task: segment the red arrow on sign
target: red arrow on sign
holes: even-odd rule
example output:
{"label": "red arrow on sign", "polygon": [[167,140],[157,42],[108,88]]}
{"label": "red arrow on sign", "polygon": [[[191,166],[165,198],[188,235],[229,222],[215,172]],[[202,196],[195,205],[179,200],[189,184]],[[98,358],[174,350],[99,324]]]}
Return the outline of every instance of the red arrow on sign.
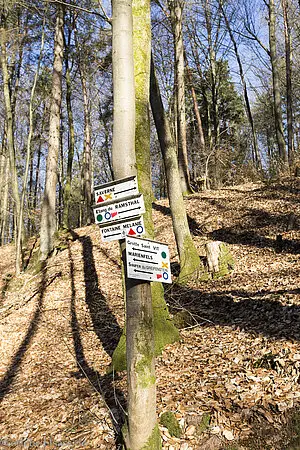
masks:
{"label": "red arrow on sign", "polygon": [[163,278],[162,277],[162,275],[161,274],[157,274],[157,279]]}
{"label": "red arrow on sign", "polygon": [[98,203],[104,202],[104,200],[102,196],[99,196],[97,202]]}
{"label": "red arrow on sign", "polygon": [[115,212],[112,212],[111,215],[113,217],[114,217],[119,213]]}
{"label": "red arrow on sign", "polygon": [[137,234],[136,233],[131,227],[128,233],[128,235],[132,236]]}

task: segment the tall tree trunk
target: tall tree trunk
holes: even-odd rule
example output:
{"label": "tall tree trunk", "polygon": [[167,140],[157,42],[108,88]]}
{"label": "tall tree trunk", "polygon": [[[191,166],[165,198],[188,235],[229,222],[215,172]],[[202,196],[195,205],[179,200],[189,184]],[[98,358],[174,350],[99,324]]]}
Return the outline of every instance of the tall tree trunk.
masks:
{"label": "tall tree trunk", "polygon": [[219,3],[224,20],[232,43],[236,59],[238,64],[240,77],[242,83],[245,105],[246,112],[250,126],[252,135],[253,147],[253,162],[257,169],[261,169],[261,160],[258,145],[256,132],[252,113],[248,93],[247,84],[245,79],[243,67],[238,48],[230,23],[224,9],[223,4],[223,0],[219,0]]}
{"label": "tall tree trunk", "polygon": [[173,140],[169,123],[163,105],[158,85],[155,74],[154,64],[152,59],[151,68],[150,98],[153,116],[160,144],[165,167],[170,205],[174,232],[180,261],[180,268],[179,283],[186,283],[190,278],[198,276],[201,268],[201,262],[191,236],[188,224],[185,206],[179,182],[180,178],[176,154],[176,148]]}
{"label": "tall tree trunk", "polygon": [[68,121],[68,131],[69,135],[68,144],[68,157],[67,164],[66,179],[64,187],[64,197],[63,201],[64,205],[63,210],[63,216],[62,220],[63,228],[68,229],[70,226],[69,216],[70,212],[70,198],[71,194],[72,172],[73,161],[74,157],[75,143],[75,135],[73,115],[71,98],[72,96],[72,90],[70,69],[69,64],[69,60],[71,41],[72,32],[73,31],[69,30],[68,38],[68,42],[66,46],[65,56],[66,74],[66,101]]}
{"label": "tall tree trunk", "polygon": [[[154,366],[154,346],[153,315],[150,283],[126,278],[126,338],[127,360],[128,410],[128,432],[125,436],[125,445],[129,450],[158,449],[160,440],[159,431],[156,422],[155,375]],[[114,176],[117,179],[136,174],[135,141],[135,96],[134,73],[133,46],[132,35],[133,31],[132,16],[132,3],[118,0],[113,0],[113,77],[114,99],[114,111],[113,146],[112,151]],[[141,20],[149,22],[149,5],[144,4]],[[142,4],[136,3],[136,7],[142,8]],[[145,67],[141,67],[142,72],[147,69]],[[124,243],[120,245],[124,252]]]}
{"label": "tall tree trunk", "polygon": [[90,107],[90,103],[87,86],[87,70],[82,57],[77,38],[77,34],[75,32],[75,39],[78,58],[79,70],[82,89],[83,104],[84,110],[84,140],[83,161],[81,175],[81,187],[83,202],[81,213],[81,218],[88,226],[91,222],[92,186],[92,158],[91,135]]}
{"label": "tall tree trunk", "polygon": [[[135,132],[135,149],[137,164],[137,171],[139,190],[144,196],[146,211],[144,215],[144,220],[147,236],[151,239],[155,239],[154,225],[152,215],[152,203],[154,198],[152,189],[151,168],[150,143],[150,71],[151,47],[150,0],[133,0],[133,38],[134,60],[135,88],[135,107],[136,111]],[[164,291],[162,283],[151,283],[152,300],[154,315],[154,324],[155,354],[160,354],[165,346],[179,339],[178,331],[175,327],[170,318],[167,305],[164,299]]]}
{"label": "tall tree trunk", "polygon": [[199,110],[198,102],[196,94],[194,87],[193,82],[191,71],[188,65],[187,61],[186,60],[186,65],[187,75],[192,96],[194,112],[197,124],[197,128],[198,132],[200,149],[200,156],[203,160],[205,153],[205,141],[203,129],[202,125],[202,121]]}
{"label": "tall tree trunk", "polygon": [[31,92],[29,107],[29,129],[27,141],[27,147],[25,169],[22,189],[20,210],[19,221],[17,232],[16,259],[16,274],[19,274],[23,267],[22,237],[23,214],[24,210],[25,196],[26,192],[27,182],[29,167],[31,156],[31,145],[33,134],[34,129],[33,118],[33,104],[37,82],[38,80],[40,65],[42,57],[44,46],[44,28],[42,34],[40,52],[38,63],[32,87]]}
{"label": "tall tree trunk", "polygon": [[58,152],[60,144],[60,117],[62,90],[62,73],[64,40],[63,36],[64,12],[62,5],[57,4],[56,23],[54,49],[54,57],[52,81],[51,101],[49,123],[49,137],[48,152],[46,170],[46,180],[41,214],[40,247],[40,259],[45,260],[53,248],[53,240],[56,229],[56,198],[57,170]]}
{"label": "tall tree trunk", "polygon": [[281,98],[280,87],[279,75],[278,58],[276,48],[276,21],[274,0],[269,0],[268,8],[269,10],[269,40],[270,56],[272,71],[273,88],[274,110],[275,125],[277,144],[278,145],[279,157],[284,165],[287,161],[287,157],[286,153],[285,142],[282,117]]}
{"label": "tall tree trunk", "polygon": [[213,143],[216,148],[219,146],[220,134],[219,114],[218,101],[217,84],[216,61],[216,57],[214,45],[212,37],[211,7],[209,1],[210,0],[205,0],[205,4],[204,8],[206,28],[207,33],[208,47],[209,56],[210,74],[210,78],[212,98],[211,107],[212,105],[212,117],[214,136],[213,134],[214,141]]}
{"label": "tall tree trunk", "polygon": [[[1,61],[3,84],[4,101],[5,105],[6,123],[6,132],[7,146],[10,164],[10,168],[12,192],[14,204],[15,218],[15,223],[18,228],[18,224],[20,212],[20,199],[18,187],[18,181],[16,165],[14,134],[13,113],[11,100],[10,83],[10,79],[8,70],[6,48],[6,30],[2,27],[0,30],[1,59]],[[15,230],[15,236],[16,234],[16,228]]]}
{"label": "tall tree trunk", "polygon": [[186,120],[185,95],[184,50],[182,24],[183,11],[185,0],[173,0],[169,2],[171,13],[174,37],[175,59],[175,78],[177,110],[177,133],[178,155],[178,162],[180,177],[182,191],[184,195],[192,193],[193,191],[190,184],[190,176],[188,164],[187,143]]}
{"label": "tall tree trunk", "polygon": [[293,163],[294,145],[293,117],[293,111],[292,78],[292,55],[291,36],[291,32],[289,16],[289,11],[290,5],[289,0],[281,0],[283,12],[284,25],[285,47],[286,74],[286,95],[287,117],[287,126],[288,148],[288,158],[289,166],[291,167]]}
{"label": "tall tree trunk", "polygon": [[1,154],[0,157],[0,245],[4,245],[7,226],[9,214],[8,209],[8,201],[9,179],[9,159],[6,154],[7,150],[5,140],[3,135]]}
{"label": "tall tree trunk", "polygon": [[[38,147],[37,156],[37,160],[35,173],[34,188],[33,199],[32,206],[34,213],[34,217],[36,217],[36,213],[38,200],[38,189],[40,181],[39,182],[40,172],[41,155],[42,151],[42,144],[41,140]],[[37,229],[35,221],[35,218],[33,218],[31,228],[32,232],[36,232]],[[42,136],[43,129],[43,125],[41,135]],[[45,108],[44,106],[44,110],[45,112]],[[44,115],[43,118],[44,120]]]}
{"label": "tall tree trunk", "polygon": [[91,215],[92,193],[92,157],[91,134],[90,108],[87,89],[87,84],[85,74],[82,69],[80,71],[83,95],[84,111],[84,144],[83,167],[83,181],[84,179],[83,189],[85,209],[84,217],[87,224],[91,224]]}
{"label": "tall tree trunk", "polygon": [[213,135],[211,136],[212,152],[212,157],[213,161],[212,168],[212,172],[214,187],[218,188],[220,183],[219,176],[219,161],[218,159],[220,143],[220,122],[219,115],[218,92],[218,85],[216,63],[216,53],[212,33],[212,27],[211,6],[209,0],[204,0],[204,10],[206,29],[207,33],[209,61],[210,69],[209,73],[210,77],[211,92],[212,98],[211,104],[208,103],[208,119],[213,123]]}

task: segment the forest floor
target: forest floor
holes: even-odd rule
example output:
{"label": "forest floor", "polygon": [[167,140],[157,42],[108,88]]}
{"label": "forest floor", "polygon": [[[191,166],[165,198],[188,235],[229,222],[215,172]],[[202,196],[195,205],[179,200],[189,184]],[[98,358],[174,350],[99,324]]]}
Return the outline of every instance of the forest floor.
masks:
{"label": "forest floor", "polygon": [[[181,438],[171,437],[166,428],[161,427],[164,449],[175,450],[243,450],[300,450],[300,180],[294,179],[271,185],[251,184],[195,194],[185,200],[194,239],[201,256],[207,239],[226,242],[236,262],[234,272],[223,279],[205,282],[192,282],[183,288],[175,284],[165,287],[166,298],[172,315],[184,311],[189,320],[180,331],[181,341],[168,346],[156,360],[158,415],[171,410],[179,421],[182,431]],[[126,396],[126,373],[108,374],[107,370],[124,322],[120,263],[117,243],[101,243],[99,228],[94,225],[75,230],[58,253],[50,258],[47,265],[38,273],[28,269],[18,277],[14,277],[14,249],[10,244],[0,249],[0,449],[118,449],[117,436],[122,418],[122,409]],[[169,245],[174,271],[178,262],[168,202],[162,199],[153,205],[156,239]],[[31,240],[31,259],[37,253],[37,243]]]}

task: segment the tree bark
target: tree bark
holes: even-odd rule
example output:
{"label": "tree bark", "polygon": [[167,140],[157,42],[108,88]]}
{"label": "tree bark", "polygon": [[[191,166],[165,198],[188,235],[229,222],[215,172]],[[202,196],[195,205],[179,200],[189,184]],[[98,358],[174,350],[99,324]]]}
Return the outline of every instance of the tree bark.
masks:
{"label": "tree bark", "polygon": [[[156,421],[156,407],[154,355],[153,313],[150,283],[126,278],[126,339],[127,361],[128,411],[128,429],[125,435],[125,445],[129,450],[158,449],[160,440],[158,428]],[[134,77],[132,5],[131,1],[113,0],[113,88],[114,92],[113,137],[112,159],[115,179],[137,174],[135,151],[135,92]],[[136,7],[142,7],[142,4],[136,3]],[[145,16],[149,14],[147,5],[147,13],[144,9]],[[124,241],[121,245],[124,254]]]}
{"label": "tree bark", "polygon": [[273,90],[274,108],[275,127],[279,156],[284,165],[287,161],[287,157],[286,153],[285,142],[282,117],[281,98],[280,87],[279,75],[278,58],[276,48],[276,21],[274,0],[269,0],[268,8],[269,10],[269,38],[270,58],[272,69]]}
{"label": "tree bark", "polygon": [[288,148],[288,158],[289,166],[291,167],[293,163],[294,155],[294,142],[293,119],[293,106],[292,83],[292,55],[291,36],[291,32],[289,16],[289,11],[290,5],[289,0],[281,0],[282,7],[283,13],[284,25],[285,47],[286,76],[286,96],[287,118],[287,126]]}
{"label": "tree bark", "polygon": [[250,126],[252,135],[253,147],[253,162],[257,169],[261,169],[261,160],[260,156],[259,151],[255,126],[252,113],[248,93],[247,84],[245,79],[243,67],[238,48],[230,23],[224,9],[223,4],[223,0],[219,0],[219,3],[224,20],[231,40],[236,58],[238,64],[240,77],[242,83],[245,105],[246,112]]}
{"label": "tree bark", "polygon": [[87,86],[87,69],[81,54],[81,50],[77,39],[77,35],[75,32],[75,39],[77,52],[80,77],[81,82],[84,111],[84,140],[83,161],[81,175],[81,185],[83,202],[82,215],[82,219],[88,226],[91,222],[92,186],[92,158],[91,135],[90,107],[90,103]]}
{"label": "tree bark", "polygon": [[8,199],[9,177],[9,159],[6,153],[7,149],[6,148],[4,136],[3,136],[1,153],[0,158],[0,245],[5,245],[5,238],[8,220],[9,215],[8,208]]}
{"label": "tree bark", "polygon": [[1,62],[3,83],[3,88],[5,108],[6,120],[6,134],[7,146],[10,164],[10,171],[12,191],[14,206],[15,223],[16,227],[15,230],[15,234],[18,227],[20,211],[20,199],[18,187],[18,179],[16,165],[14,134],[13,112],[11,100],[10,84],[10,80],[7,63],[6,44],[6,32],[5,28],[1,28],[0,31],[1,58]]}
{"label": "tree bark", "polygon": [[63,54],[64,40],[63,36],[64,12],[62,5],[57,4],[56,23],[54,49],[54,57],[52,81],[52,87],[50,111],[49,124],[49,133],[48,152],[46,170],[46,180],[41,215],[40,244],[40,259],[45,260],[53,248],[54,234],[56,230],[56,196],[57,174],[58,151],[60,144],[60,116],[62,92],[62,76]]}
{"label": "tree bark", "polygon": [[176,93],[177,129],[178,164],[182,191],[185,196],[193,192],[190,182],[190,176],[188,164],[187,143],[186,120],[185,97],[184,48],[183,40],[182,21],[183,9],[185,1],[183,0],[173,0],[168,2],[171,12],[174,39],[175,59],[175,81]]}
{"label": "tree bark", "polygon": [[180,273],[178,281],[183,284],[193,277],[198,277],[199,272],[203,270],[199,256],[192,240],[188,224],[185,206],[179,182],[180,178],[176,154],[176,150],[168,120],[164,109],[158,84],[156,78],[154,64],[152,60],[151,66],[150,100],[154,120],[159,140],[165,168],[173,226],[180,262]]}
{"label": "tree bark", "polygon": [[[139,190],[144,196],[146,213],[143,215],[147,237],[151,239],[155,239],[154,225],[152,215],[152,204],[154,196],[152,189],[150,148],[150,73],[151,47],[151,33],[150,4],[150,0],[133,0],[133,39],[134,61],[135,93],[135,109],[136,113],[135,128],[135,150],[137,165],[137,171]],[[151,283],[152,300],[154,315],[154,326],[155,354],[160,354],[165,346],[178,340],[179,338],[178,332],[170,318],[167,305],[164,299],[164,290],[161,283]]]}
{"label": "tree bark", "polygon": [[72,104],[72,92],[71,77],[69,63],[70,48],[71,44],[71,39],[72,31],[69,29],[68,40],[66,47],[65,55],[66,77],[66,101],[68,121],[68,129],[69,136],[68,145],[68,155],[67,164],[66,179],[64,187],[63,203],[64,203],[62,223],[63,224],[63,228],[68,229],[70,226],[69,216],[70,212],[70,198],[71,194],[72,174],[72,169],[74,156],[75,144],[75,135],[73,115]]}
{"label": "tree bark", "polygon": [[188,65],[187,60],[186,62],[186,67],[187,75],[189,82],[191,92],[192,96],[194,112],[197,124],[197,128],[198,132],[200,148],[200,155],[203,159],[205,155],[205,141],[203,129],[202,125],[202,121],[199,110],[198,102],[196,94],[194,87],[193,82],[191,71]]}
{"label": "tree bark", "polygon": [[19,221],[17,232],[16,259],[16,274],[18,275],[23,268],[22,236],[23,216],[24,210],[24,206],[27,183],[28,174],[31,157],[31,146],[34,129],[33,128],[33,102],[37,83],[39,74],[40,65],[44,47],[44,28],[42,34],[40,52],[38,63],[32,87],[31,92],[29,107],[29,131],[27,141],[27,147],[25,169],[22,188],[21,201]]}

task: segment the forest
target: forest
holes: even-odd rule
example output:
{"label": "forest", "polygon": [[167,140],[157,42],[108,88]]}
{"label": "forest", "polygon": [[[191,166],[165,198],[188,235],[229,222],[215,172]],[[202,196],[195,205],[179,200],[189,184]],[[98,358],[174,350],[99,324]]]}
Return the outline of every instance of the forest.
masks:
{"label": "forest", "polygon": [[[0,130],[0,448],[39,448],[147,450],[265,450],[300,449],[299,383],[300,379],[299,289],[300,219],[300,137],[298,71],[300,1],[290,0],[152,0],[80,0],[1,0],[0,5],[0,109],[3,121]],[[116,224],[148,240],[165,258],[159,283],[129,271],[128,257],[144,257],[141,253],[127,252],[130,241],[123,234],[117,238],[101,222],[119,214]],[[134,192],[115,201],[114,188],[120,183]],[[128,215],[126,222],[117,211],[131,206],[143,212]]]}

